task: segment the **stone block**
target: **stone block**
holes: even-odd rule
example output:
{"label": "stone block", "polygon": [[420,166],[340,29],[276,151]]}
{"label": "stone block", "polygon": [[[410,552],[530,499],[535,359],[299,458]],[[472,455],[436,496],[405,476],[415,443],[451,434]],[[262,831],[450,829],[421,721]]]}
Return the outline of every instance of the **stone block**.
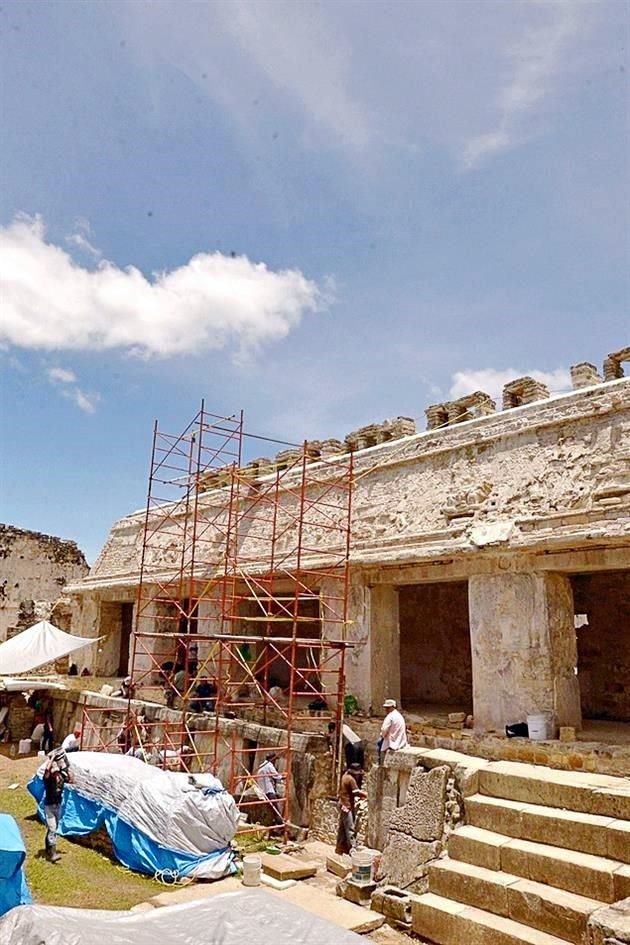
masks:
{"label": "stone block", "polygon": [[608,836],[605,828],[613,820],[605,817],[537,805],[525,805],[521,812],[521,837],[528,840],[592,854],[604,857],[608,855]]}
{"label": "stone block", "polygon": [[624,820],[614,820],[609,822],[606,829],[607,845],[607,855],[611,858],[626,863],[630,863],[630,821]]}
{"label": "stone block", "polygon": [[326,870],[344,879],[345,879],[351,870],[351,861],[349,857],[332,853],[327,855],[326,860]]}
{"label": "stone block", "polygon": [[545,845],[524,840],[512,840],[501,848],[501,868],[506,872],[598,900],[602,902],[614,902],[616,897],[615,892],[614,873],[620,866],[613,861],[581,852],[549,847]]}
{"label": "stone block", "polygon": [[382,856],[379,869],[378,878],[384,878],[391,884],[404,888],[426,875],[428,863],[439,855],[441,847],[440,842],[422,842],[406,835],[392,830]]}
{"label": "stone block", "polygon": [[560,726],[559,731],[559,740],[563,742],[576,742],[576,728],[569,726]]}
{"label": "stone block", "polygon": [[[460,860],[491,870],[502,870],[501,849],[510,842],[509,838],[503,835],[468,825],[456,829],[448,841],[448,853],[453,859]],[[514,872],[508,869],[507,872]]]}
{"label": "stone block", "polygon": [[587,945],[613,945],[630,943],[630,897],[624,900],[599,909],[590,916],[587,926]]}
{"label": "stone block", "polygon": [[268,875],[278,880],[299,879],[307,878],[315,875],[318,868],[318,864],[314,862],[312,863],[300,860],[285,854],[276,855],[263,853],[261,857],[262,870]]}
{"label": "stone block", "polygon": [[617,869],[614,874],[614,895],[615,901],[630,898],[630,866],[625,865]]}
{"label": "stone block", "polygon": [[448,720],[449,724],[455,724],[464,723],[466,719],[466,712],[457,712],[453,713],[448,713]]}
{"label": "stone block", "polygon": [[411,911],[412,901],[417,898],[405,891],[393,886],[386,886],[375,890],[371,899],[371,908],[375,911],[382,913],[389,921],[405,925],[411,925]]}
{"label": "stone block", "polygon": [[493,831],[515,838],[521,837],[521,811],[528,806],[520,802],[511,801],[482,795],[475,795],[466,799],[465,808],[468,823],[483,829]]}
{"label": "stone block", "polygon": [[405,804],[392,813],[389,825],[391,830],[407,834],[419,841],[441,840],[443,834],[447,783],[450,771],[449,767],[440,767],[427,772],[417,767],[412,773],[407,791]]}
{"label": "stone block", "polygon": [[408,770],[415,768],[422,763],[424,758],[428,754],[429,749],[410,746],[404,749],[397,751],[388,751],[385,755],[383,767],[387,769]]}
{"label": "stone block", "polygon": [[510,918],[527,926],[532,927],[578,945],[582,945],[586,932],[588,918],[601,904],[596,900],[527,880],[521,880],[511,884],[507,890],[508,912]]}
{"label": "stone block", "polygon": [[376,888],[376,883],[368,883],[362,884],[353,882],[351,879],[344,879],[339,882],[336,887],[336,894],[340,897],[361,906],[367,906],[371,904],[371,898]]}
{"label": "stone block", "polygon": [[431,865],[429,869],[429,891],[448,899],[485,909],[499,915],[508,916],[508,904],[507,889],[510,884],[517,882],[516,878],[499,871],[490,870],[462,861],[453,860],[448,857]]}

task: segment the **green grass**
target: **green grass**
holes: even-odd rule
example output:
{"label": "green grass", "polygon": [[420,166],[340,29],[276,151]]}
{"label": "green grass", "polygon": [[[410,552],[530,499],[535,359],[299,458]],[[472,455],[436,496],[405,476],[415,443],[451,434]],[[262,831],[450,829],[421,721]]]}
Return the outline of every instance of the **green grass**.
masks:
{"label": "green grass", "polygon": [[165,886],[148,877],[129,871],[111,858],[83,844],[64,838],[59,839],[58,850],[62,858],[57,864],[50,864],[43,856],[45,828],[36,816],[34,798],[21,786],[14,790],[0,790],[0,810],[14,815],[22,834],[27,849],[26,870],[28,882],[34,901],[39,903],[74,907],[125,910],[165,890]]}

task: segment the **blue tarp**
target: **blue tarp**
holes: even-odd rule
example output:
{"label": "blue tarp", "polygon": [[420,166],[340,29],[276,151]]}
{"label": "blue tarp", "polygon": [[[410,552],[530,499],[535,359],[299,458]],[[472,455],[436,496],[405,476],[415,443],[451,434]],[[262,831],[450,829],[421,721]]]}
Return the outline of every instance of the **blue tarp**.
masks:
{"label": "blue tarp", "polygon": [[23,840],[18,826],[15,820],[11,815],[2,813],[0,817],[0,915],[19,905],[32,903],[32,899],[28,888],[24,871],[24,864],[26,852]]}
{"label": "blue tarp", "polygon": [[[228,842],[212,852],[189,852],[164,846],[139,826],[124,819],[117,810],[104,803],[102,799],[86,796],[74,786],[67,785],[63,791],[58,832],[62,836],[84,836],[102,827],[106,829],[112,843],[114,853],[118,860],[130,869],[151,875],[165,873],[180,876],[196,875],[205,878],[217,878],[235,871],[234,854]],[[37,802],[40,819],[44,822],[44,784],[39,771],[26,786]],[[75,755],[73,763],[79,759]]]}

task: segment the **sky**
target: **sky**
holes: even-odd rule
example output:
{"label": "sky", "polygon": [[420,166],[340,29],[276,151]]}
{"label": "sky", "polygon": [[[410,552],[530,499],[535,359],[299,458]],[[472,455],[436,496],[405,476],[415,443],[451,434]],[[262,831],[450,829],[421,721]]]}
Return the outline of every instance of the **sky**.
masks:
{"label": "sky", "polygon": [[583,360],[596,362],[630,342],[629,5],[622,0],[386,0],[170,0],[12,1],[0,10],[0,521],[75,540],[93,562],[114,520],[145,503],[153,421],[176,433],[196,414],[201,398],[219,415],[244,410],[247,430],[289,442],[331,437],[398,415],[417,418],[421,430],[427,405],[481,388],[497,397],[505,381],[531,373],[557,391],[569,388],[568,366]]}

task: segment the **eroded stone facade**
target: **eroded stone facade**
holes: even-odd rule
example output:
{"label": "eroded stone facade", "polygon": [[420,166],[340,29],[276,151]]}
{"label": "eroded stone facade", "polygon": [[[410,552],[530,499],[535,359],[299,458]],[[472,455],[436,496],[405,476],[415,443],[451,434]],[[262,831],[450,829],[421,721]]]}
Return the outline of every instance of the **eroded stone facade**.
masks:
{"label": "eroded stone facade", "polygon": [[[413,620],[400,607],[399,590],[417,585],[465,584],[468,610],[453,612],[457,640],[465,638],[466,620],[471,660],[459,675],[462,710],[473,711],[476,731],[502,731],[504,725],[535,712],[549,712],[552,724],[580,726],[582,711],[575,619],[575,575],[629,571],[630,560],[630,379],[621,378],[585,387],[583,370],[574,372],[574,392],[551,398],[530,378],[507,386],[510,399],[522,405],[470,418],[457,414],[457,421],[417,434],[400,419],[393,431],[365,427],[346,438],[346,449],[353,448],[356,478],[353,500],[349,639],[355,644],[347,659],[347,690],[356,696],[362,708],[380,713],[384,697],[400,698],[402,676],[407,697],[413,688],[407,656],[416,645],[424,650],[416,672],[437,678],[432,659],[443,659],[449,627],[449,593],[434,593],[440,609],[433,622],[428,608],[423,633],[414,632]],[[116,523],[89,577],[75,587],[78,627],[85,632],[98,632],[101,602],[130,600],[138,578],[144,514],[135,513]],[[169,530],[148,565],[158,574],[166,573],[179,554],[175,530]],[[199,497],[200,513],[214,516],[218,556],[222,521],[217,512],[219,482]],[[303,545],[312,549],[303,565],[315,571],[327,565],[333,553],[317,535],[317,551],[306,532]],[[254,572],[256,555],[266,542],[259,522],[242,539],[242,553]],[[289,488],[280,499],[287,508],[296,508],[297,497]],[[313,589],[327,596],[326,580],[313,577]],[[630,632],[615,613],[608,618],[625,635]],[[333,475],[336,443],[325,458]],[[261,460],[254,474],[274,475]],[[615,703],[623,719],[626,693]],[[418,685],[419,702],[427,697],[426,686]],[[333,633],[323,620],[322,633]],[[291,456],[274,460],[291,464]],[[450,659],[459,660],[456,647]]]}
{"label": "eroded stone facade", "polygon": [[74,542],[0,523],[0,642],[42,619],[50,619],[53,614],[53,608],[57,605],[58,626],[63,624],[66,611],[59,599],[63,596],[66,585],[77,581],[87,575],[89,569],[83,554]]}

